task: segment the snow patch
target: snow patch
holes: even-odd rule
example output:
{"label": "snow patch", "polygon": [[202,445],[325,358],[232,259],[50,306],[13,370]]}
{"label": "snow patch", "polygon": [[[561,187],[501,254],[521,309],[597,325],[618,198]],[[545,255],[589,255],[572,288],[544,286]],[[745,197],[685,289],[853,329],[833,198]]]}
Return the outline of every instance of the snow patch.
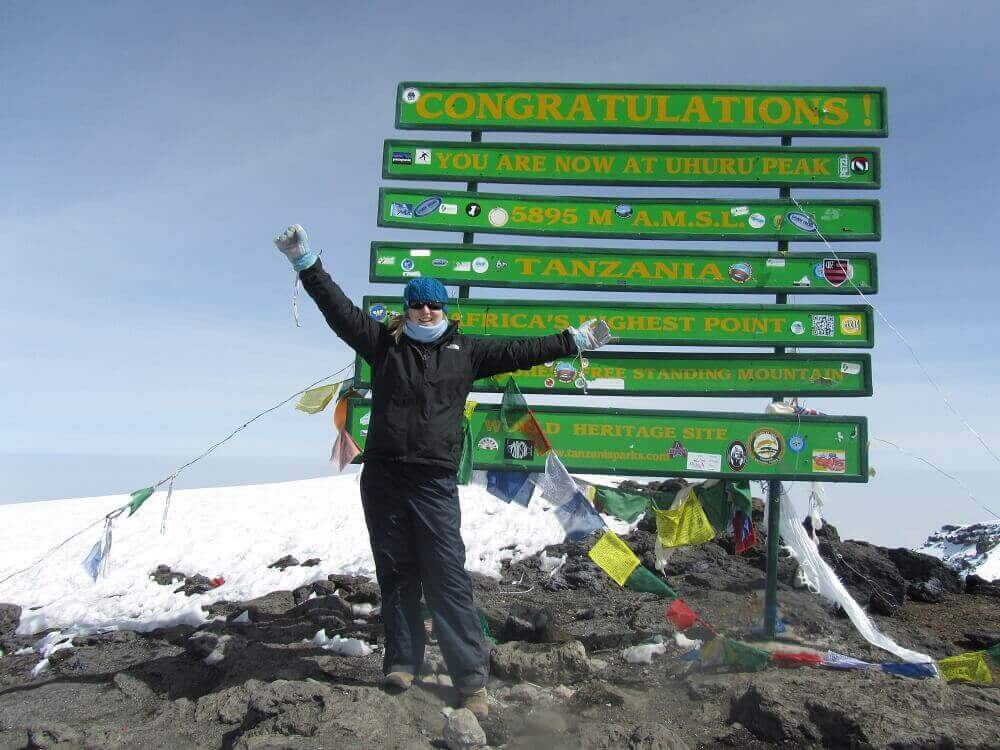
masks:
{"label": "snow patch", "polygon": [[628,663],[635,664],[651,664],[653,655],[665,653],[666,647],[661,636],[655,636],[652,643],[638,645],[625,649],[622,653],[623,657]]}
{"label": "snow patch", "polygon": [[356,657],[360,657],[367,656],[373,652],[373,648],[363,641],[359,639],[351,638],[343,638],[337,634],[330,639],[326,634],[325,629],[320,629],[315,635],[311,642],[325,650],[328,650],[343,656]]}

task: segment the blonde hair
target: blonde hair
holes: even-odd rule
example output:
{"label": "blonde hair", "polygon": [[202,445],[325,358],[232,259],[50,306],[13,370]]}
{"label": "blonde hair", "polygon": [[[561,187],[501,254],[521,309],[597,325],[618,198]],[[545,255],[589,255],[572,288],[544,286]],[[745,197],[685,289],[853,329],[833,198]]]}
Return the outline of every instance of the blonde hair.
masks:
{"label": "blonde hair", "polygon": [[397,344],[399,344],[404,332],[406,319],[405,315],[397,314],[392,316],[386,325],[389,333]]}

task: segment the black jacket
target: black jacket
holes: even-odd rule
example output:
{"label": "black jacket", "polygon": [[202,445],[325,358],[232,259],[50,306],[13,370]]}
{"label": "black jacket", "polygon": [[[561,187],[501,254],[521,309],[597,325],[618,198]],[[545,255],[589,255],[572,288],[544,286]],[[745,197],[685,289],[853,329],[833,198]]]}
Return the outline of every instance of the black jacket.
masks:
{"label": "black jacket", "polygon": [[566,332],[540,337],[514,338],[468,336],[460,332],[456,323],[452,322],[440,338],[429,344],[421,344],[403,335],[397,344],[385,325],[377,322],[350,301],[317,260],[311,267],[300,272],[300,279],[335,333],[372,366],[372,411],[363,460],[382,460],[430,465],[457,471],[461,453],[461,424],[464,405],[476,379],[526,368],[576,353],[577,349],[571,333]]}

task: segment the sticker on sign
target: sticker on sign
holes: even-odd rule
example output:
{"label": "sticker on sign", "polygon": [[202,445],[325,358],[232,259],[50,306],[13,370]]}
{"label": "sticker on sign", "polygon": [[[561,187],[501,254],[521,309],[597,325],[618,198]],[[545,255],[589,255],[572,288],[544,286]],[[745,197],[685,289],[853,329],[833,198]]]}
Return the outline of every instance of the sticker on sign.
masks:
{"label": "sticker on sign", "polygon": [[687,456],[687,469],[696,471],[717,472],[721,471],[721,454],[716,454],[693,452],[689,452]]}

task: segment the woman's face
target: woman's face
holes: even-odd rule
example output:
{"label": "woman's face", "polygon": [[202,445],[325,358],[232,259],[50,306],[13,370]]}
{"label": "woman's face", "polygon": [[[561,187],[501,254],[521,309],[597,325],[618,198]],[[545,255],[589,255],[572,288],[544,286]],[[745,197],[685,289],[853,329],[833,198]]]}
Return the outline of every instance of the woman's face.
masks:
{"label": "woman's face", "polygon": [[432,310],[425,302],[418,310],[411,307],[407,309],[407,319],[419,325],[436,325],[445,318],[445,313],[443,309]]}

